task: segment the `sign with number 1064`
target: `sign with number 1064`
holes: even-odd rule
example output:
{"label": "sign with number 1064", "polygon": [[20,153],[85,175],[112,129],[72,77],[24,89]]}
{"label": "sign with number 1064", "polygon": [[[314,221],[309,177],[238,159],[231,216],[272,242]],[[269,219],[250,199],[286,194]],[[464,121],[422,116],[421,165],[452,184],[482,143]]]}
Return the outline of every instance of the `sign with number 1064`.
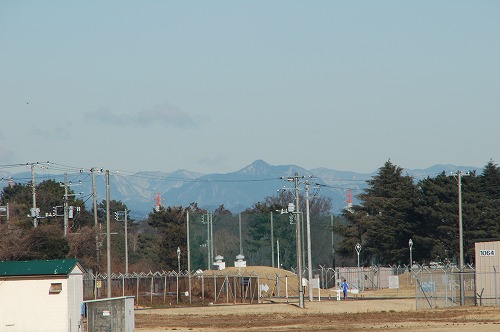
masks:
{"label": "sign with number 1064", "polygon": [[480,250],[480,256],[486,256],[490,257],[495,256],[495,250]]}

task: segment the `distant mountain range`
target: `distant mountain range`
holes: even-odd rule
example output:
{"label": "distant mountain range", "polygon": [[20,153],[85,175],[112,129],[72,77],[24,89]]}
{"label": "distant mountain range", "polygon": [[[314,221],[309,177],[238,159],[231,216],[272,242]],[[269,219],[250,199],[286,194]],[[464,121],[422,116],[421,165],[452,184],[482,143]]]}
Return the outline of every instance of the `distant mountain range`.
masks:
{"label": "distant mountain range", "polygon": [[[361,193],[366,186],[366,181],[376,174],[378,170],[368,174],[320,168],[308,170],[296,165],[271,165],[261,160],[257,160],[239,171],[222,174],[203,174],[182,170],[169,173],[159,172],[139,172],[128,175],[113,174],[110,181],[110,193],[111,199],[124,202],[131,211],[131,218],[140,219],[145,217],[154,209],[156,193],[160,195],[162,206],[186,206],[195,201],[199,207],[212,211],[222,204],[233,213],[240,212],[269,196],[276,195],[283,187],[292,188],[293,184],[285,180],[296,173],[309,181],[310,185],[310,195],[316,194],[332,199],[332,214],[338,214],[347,206],[347,195],[350,189],[353,194],[353,203],[357,204],[356,195]],[[479,175],[483,168],[448,165],[436,165],[425,169],[405,170],[407,174],[414,177],[416,181],[428,176],[433,177],[444,171],[448,173],[452,172],[476,170]],[[3,171],[0,175],[4,178],[22,179],[30,179],[31,175],[26,173],[10,174]],[[97,183],[98,203],[105,199],[105,183],[100,179]],[[54,175],[55,181],[61,181],[61,175]],[[304,188],[302,184],[300,188],[303,194]],[[38,181],[47,180],[47,176]],[[91,192],[87,186],[85,190]],[[80,190],[73,188],[75,192]],[[6,186],[5,180],[2,185]],[[91,203],[87,202],[88,208]]]}

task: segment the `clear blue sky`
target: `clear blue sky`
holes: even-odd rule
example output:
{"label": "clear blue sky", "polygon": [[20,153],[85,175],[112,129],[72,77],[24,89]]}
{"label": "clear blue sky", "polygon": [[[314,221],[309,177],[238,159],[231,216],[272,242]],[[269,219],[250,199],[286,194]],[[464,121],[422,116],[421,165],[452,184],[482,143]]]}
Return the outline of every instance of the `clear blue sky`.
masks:
{"label": "clear blue sky", "polygon": [[173,171],[181,168],[203,173],[237,171],[258,158],[274,165],[295,164],[310,169],[318,167],[363,172],[374,171],[390,158],[393,163],[405,168],[423,168],[440,163],[482,167],[491,159],[500,164],[500,1],[200,1],[6,1],[0,3],[0,164],[41,162],[48,161],[78,167],[99,167],[131,171],[148,170]]}

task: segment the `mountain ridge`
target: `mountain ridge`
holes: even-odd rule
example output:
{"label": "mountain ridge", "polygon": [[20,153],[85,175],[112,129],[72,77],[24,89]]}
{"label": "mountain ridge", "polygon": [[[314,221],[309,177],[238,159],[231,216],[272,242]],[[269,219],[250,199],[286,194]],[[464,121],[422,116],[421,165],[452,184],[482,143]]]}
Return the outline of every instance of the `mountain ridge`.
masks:
{"label": "mountain ridge", "polygon": [[[332,199],[332,214],[338,214],[346,205],[347,194],[350,189],[353,193],[353,204],[357,203],[355,196],[360,193],[366,186],[366,181],[378,173],[378,169],[370,173],[361,173],[350,171],[342,171],[321,167],[308,170],[296,165],[273,165],[259,159],[237,171],[226,173],[218,173],[204,174],[181,169],[172,172],[150,171],[137,172],[126,175],[119,172],[112,177],[110,183],[111,199],[123,202],[132,211],[134,219],[140,219],[146,217],[154,208],[156,194],[160,195],[162,199],[161,204],[167,206],[187,206],[195,201],[199,207],[212,211],[222,205],[233,213],[237,213],[251,207],[256,203],[276,194],[282,187],[291,185],[286,179],[296,173],[302,176],[310,178],[311,185],[316,182],[320,184],[320,195]],[[482,168],[470,166],[457,166],[449,164],[436,164],[424,169],[402,169],[405,173],[413,177],[417,181],[428,176],[435,176],[443,172],[448,173],[460,170],[481,172]],[[105,196],[105,185],[100,180],[97,184],[97,190],[98,202]],[[11,174],[10,178],[22,177],[26,183],[30,177],[30,173],[23,172],[15,174]],[[44,174],[37,182],[42,181],[52,176]],[[7,172],[0,173],[4,179],[9,177]],[[61,175],[53,175],[54,178],[61,180]],[[6,181],[1,183],[6,186]]]}

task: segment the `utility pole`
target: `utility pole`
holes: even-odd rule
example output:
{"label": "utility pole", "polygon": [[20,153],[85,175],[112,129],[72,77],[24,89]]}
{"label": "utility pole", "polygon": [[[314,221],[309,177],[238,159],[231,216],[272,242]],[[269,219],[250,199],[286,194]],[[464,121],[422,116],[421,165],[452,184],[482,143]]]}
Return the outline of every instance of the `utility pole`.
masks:
{"label": "utility pole", "polygon": [[32,179],[31,178],[32,194],[32,206],[29,217],[33,218],[33,226],[36,228],[38,225],[38,219],[40,219],[40,210],[37,206],[36,199],[36,185],[35,166],[38,166],[42,168],[48,168],[49,162],[47,162],[47,166],[44,166],[37,162],[36,163],[26,164],[26,166],[30,166]]}
{"label": "utility pole", "polygon": [[[460,169],[457,173],[458,189],[458,206],[459,240],[459,265],[460,295],[460,304],[461,306],[465,305],[465,293],[463,276],[464,270],[464,259],[463,236],[463,231],[462,208],[462,182],[461,180],[463,175]],[[469,175],[468,173],[465,175]]]}
{"label": "utility pole", "polygon": [[240,246],[240,250],[239,254],[242,255],[243,255],[243,249],[242,240],[242,236],[241,219],[241,214],[240,212],[238,216],[239,224],[239,238]]}
{"label": "utility pole", "polygon": [[189,298],[190,304],[192,303],[192,299],[191,292],[192,292],[191,285],[191,269],[190,250],[190,226],[189,211],[187,211],[186,214],[186,221],[187,241],[187,256],[188,276],[188,282]]}
{"label": "utility pole", "polygon": [[271,210],[270,217],[271,235],[271,248],[272,259],[271,261],[273,269],[275,267],[274,262],[275,262],[274,255],[274,242],[273,225],[273,213]]}
{"label": "utility pole", "polygon": [[[301,214],[299,206],[299,177],[297,172],[293,177],[288,177],[286,181],[294,182],[295,190],[295,207],[293,203],[288,204],[287,212],[290,214],[290,218],[295,217],[296,225],[296,242],[297,274],[298,280],[299,302],[299,307],[304,309],[304,291],[302,283],[302,268],[303,262],[301,226]],[[286,212],[282,208],[282,213]]]}
{"label": "utility pole", "polygon": [[64,176],[64,201],[63,205],[64,225],[64,237],[66,238],[68,234],[68,226],[69,222],[68,217],[68,190],[67,173],[65,173]]}
{"label": "utility pole", "polygon": [[[211,268],[211,259],[210,240],[210,226],[209,215],[207,212],[206,216],[204,213],[202,216],[202,223],[207,225],[207,238],[206,242],[207,252],[207,270],[210,270]],[[205,215],[206,217],[206,222],[205,219]]]}
{"label": "utility pole", "polygon": [[309,205],[309,184],[307,180],[306,180],[305,184],[306,196],[306,219],[307,229],[306,227],[307,233],[307,251],[308,273],[308,281],[309,301],[313,301],[313,290],[311,285],[312,279],[312,265],[311,242],[310,220]]}
{"label": "utility pole", "polygon": [[31,212],[31,216],[33,219],[33,226],[36,228],[38,226],[38,222],[39,210],[37,209],[36,200],[36,185],[35,172],[34,170],[35,164],[31,163],[31,171],[32,179],[31,183],[32,185],[32,202],[33,204]]}
{"label": "utility pole", "polygon": [[112,294],[111,289],[111,243],[110,218],[110,181],[109,170],[106,170],[106,233],[107,239],[106,237],[107,249],[107,297],[110,298]]}
{"label": "utility pole", "polygon": [[[64,237],[66,238],[70,231],[69,223],[69,219],[74,217],[73,214],[74,208],[73,206],[69,207],[69,201],[68,196],[70,196],[68,189],[69,187],[73,185],[71,182],[68,182],[67,175],[65,172],[64,177],[64,182],[59,185],[64,188],[63,205],[64,230]],[[76,207],[77,211],[79,211],[80,207]],[[72,197],[76,194],[71,194]],[[57,217],[57,212],[56,215]]]}
{"label": "utility pole", "polygon": [[304,292],[302,282],[302,250],[301,245],[302,247],[301,240],[301,223],[299,203],[299,177],[296,172],[293,178],[295,186],[295,195],[296,217],[296,231],[297,261],[298,277],[299,299],[299,307],[304,309]]}
{"label": "utility pole", "polygon": [[[125,274],[128,275],[128,224],[128,212],[126,208],[124,211],[115,212],[115,220],[117,221],[123,221],[124,223],[124,240],[125,244],[124,248],[125,256]],[[121,215],[123,215],[125,219],[121,220],[120,218]]]}
{"label": "utility pole", "polygon": [[332,267],[334,270],[335,272],[335,258],[334,235],[333,227],[334,225],[334,217],[335,216],[331,215],[331,230],[332,248]]}
{"label": "utility pole", "polygon": [[[98,215],[97,196],[96,185],[95,174],[96,170],[93,168],[91,168],[90,171],[92,175],[92,184],[93,200],[94,218],[96,237],[95,236],[96,254],[96,259],[98,268],[99,270],[100,253],[99,255],[100,249],[100,231],[98,223]],[[102,172],[102,168],[100,171]]]}
{"label": "utility pole", "polygon": [[127,276],[129,272],[128,271],[129,264],[128,259],[128,212],[126,208],[124,211],[124,218],[125,236],[125,273]]}
{"label": "utility pole", "polygon": [[211,256],[211,260],[210,265],[212,265],[212,261],[213,261],[215,256],[214,255],[214,249],[213,232],[213,215],[210,211],[209,215],[210,227],[210,242]]}
{"label": "utility pole", "polygon": [[460,304],[462,307],[465,303],[465,295],[463,282],[464,262],[463,239],[463,231],[462,208],[462,204],[461,183],[462,173],[459,169],[458,174],[458,207],[459,229],[459,252],[460,286]]}

